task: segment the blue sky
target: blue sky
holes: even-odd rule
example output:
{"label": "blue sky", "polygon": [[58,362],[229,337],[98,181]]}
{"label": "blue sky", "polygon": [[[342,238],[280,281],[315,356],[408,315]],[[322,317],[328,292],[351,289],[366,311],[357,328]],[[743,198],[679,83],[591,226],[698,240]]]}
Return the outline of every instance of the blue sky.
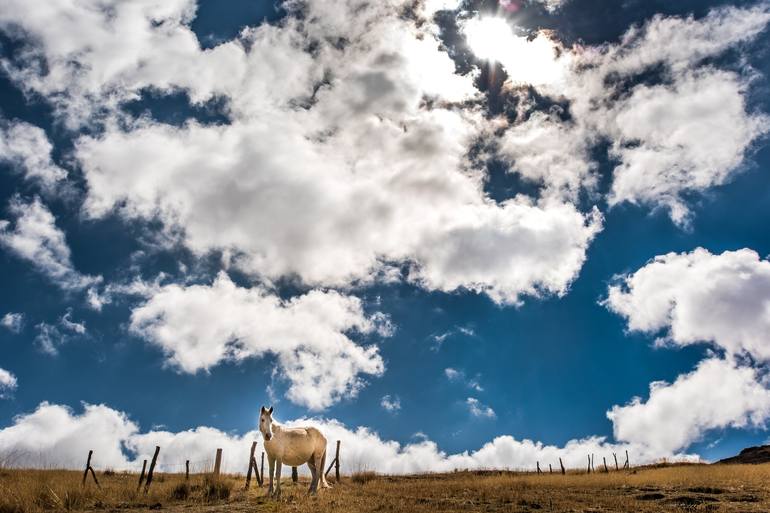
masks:
{"label": "blue sky", "polygon": [[763,220],[770,216],[768,62],[770,6],[767,2],[599,2],[579,0],[517,2],[388,2],[351,11],[320,0],[276,7],[272,2],[151,1],[106,14],[86,0],[49,8],[13,1],[0,20],[0,313],[1,449],[32,451],[20,434],[38,431],[55,464],[80,466],[65,449],[67,435],[45,425],[49,415],[73,429],[95,429],[112,466],[130,466],[162,431],[174,436],[206,425],[234,445],[251,438],[260,404],[274,404],[279,420],[310,418],[355,447],[368,443],[358,426],[399,444],[391,471],[427,470],[409,457],[409,448],[432,447],[431,470],[460,466],[506,466],[506,447],[525,455],[509,464],[528,467],[530,455],[583,454],[588,446],[609,452],[629,447],[644,459],[688,455],[714,460],[767,440],[770,396],[766,381],[770,238]]}

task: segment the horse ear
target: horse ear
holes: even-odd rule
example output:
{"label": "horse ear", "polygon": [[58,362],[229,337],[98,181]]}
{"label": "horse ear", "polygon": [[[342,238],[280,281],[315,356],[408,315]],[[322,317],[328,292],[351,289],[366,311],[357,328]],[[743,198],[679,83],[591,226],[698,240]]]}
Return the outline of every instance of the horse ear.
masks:
{"label": "horse ear", "polygon": [[266,411],[270,414],[272,414],[273,410],[273,407],[272,406]]}
{"label": "horse ear", "polygon": [[260,412],[262,413],[266,411],[266,408],[263,406],[261,406],[261,408]]}

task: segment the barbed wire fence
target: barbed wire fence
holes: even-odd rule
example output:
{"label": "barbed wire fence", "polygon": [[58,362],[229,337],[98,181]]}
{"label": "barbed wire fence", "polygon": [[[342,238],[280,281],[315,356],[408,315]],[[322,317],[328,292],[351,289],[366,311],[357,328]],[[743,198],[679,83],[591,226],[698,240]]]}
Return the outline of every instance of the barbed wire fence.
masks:
{"label": "barbed wire fence", "polygon": [[[143,459],[140,464],[139,458],[132,462],[124,469],[124,473],[138,473],[140,477],[137,486],[138,493],[144,484],[144,493],[148,492],[156,472],[160,474],[185,474],[185,480],[189,479],[190,475],[206,475],[218,480],[222,468],[235,468],[235,465],[229,466],[222,448],[216,448],[215,458],[207,458],[195,460],[175,461],[169,461],[159,456],[161,452],[160,446],[156,446],[148,468],[148,459]],[[261,454],[259,467],[255,454],[257,442],[253,441],[246,463],[246,479],[245,488],[249,487],[251,479],[253,473],[260,487],[264,485],[265,457],[265,451]],[[101,489],[92,460],[95,455],[93,450],[89,450],[82,481],[82,485],[87,486],[89,472],[96,486]],[[340,447],[341,443],[338,439],[334,458],[324,473],[326,476],[334,467],[336,481],[340,483]],[[292,480],[298,483],[298,474],[297,467],[292,467]],[[106,467],[99,470],[103,474],[116,473],[113,469]]]}

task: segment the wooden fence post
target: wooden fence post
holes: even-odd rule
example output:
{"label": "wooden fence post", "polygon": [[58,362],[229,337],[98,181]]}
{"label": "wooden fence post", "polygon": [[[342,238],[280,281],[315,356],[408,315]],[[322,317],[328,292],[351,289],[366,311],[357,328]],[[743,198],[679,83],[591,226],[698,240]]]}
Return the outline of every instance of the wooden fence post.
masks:
{"label": "wooden fence post", "polygon": [[565,475],[566,473],[566,471],[562,461],[562,459],[560,456],[559,461],[562,475]]}
{"label": "wooden fence post", "polygon": [[260,471],[259,476],[259,483],[260,487],[263,486],[264,478],[264,466],[265,454],[266,453],[262,452],[261,459]]}
{"label": "wooden fence post", "polygon": [[607,465],[606,458],[607,457],[603,457],[604,470],[606,474],[607,473],[609,472]]}
{"label": "wooden fence post", "polygon": [[298,481],[298,471],[297,467],[293,466],[292,469],[292,481],[293,483],[297,483]]}
{"label": "wooden fence post", "polygon": [[155,467],[160,449],[160,447],[156,446],[150,465],[147,475],[145,483],[144,493],[147,494],[152,481],[153,476]]}
{"label": "wooden fence post", "polygon": [[219,447],[216,451],[215,464],[213,474],[214,479],[218,479],[220,475],[221,462],[222,456],[222,449],[220,448]]}
{"label": "wooden fence post", "polygon": [[613,453],[613,455],[615,463],[616,471],[620,470],[619,469],[618,462],[617,458],[616,453]]}
{"label": "wooden fence post", "polygon": [[253,469],[256,470],[254,455],[255,450],[257,443],[256,441],[253,441],[250,451],[248,463],[248,467],[245,486],[245,490],[249,488]]}
{"label": "wooden fence post", "polygon": [[147,461],[145,458],[143,461],[143,465],[139,479],[137,488],[137,492],[139,492],[145,477],[145,473],[147,465]]}
{"label": "wooden fence post", "polygon": [[626,457],[626,461],[624,465],[624,469],[628,469],[630,468],[628,451],[627,450],[625,451]]}
{"label": "wooden fence post", "polygon": [[336,479],[338,483],[340,479],[340,463],[339,459],[340,447],[340,440],[337,441],[335,457],[330,463],[324,474],[324,476],[328,475],[333,466],[335,469]]}
{"label": "wooden fence post", "polygon": [[337,440],[336,448],[335,463],[335,472],[336,482],[339,483],[340,481],[340,444],[341,444],[340,440]]}
{"label": "wooden fence post", "polygon": [[82,485],[84,486],[87,478],[88,472],[89,467],[90,469],[90,463],[93,451],[94,450],[89,450],[87,461],[82,480]]}
{"label": "wooden fence post", "polygon": [[185,481],[189,481],[189,467],[190,461],[188,460],[186,460],[186,464]]}
{"label": "wooden fence post", "polygon": [[553,473],[552,466],[549,462],[549,474],[552,474]]}
{"label": "wooden fence post", "polygon": [[536,462],[537,474],[539,474],[537,475],[542,474],[539,463],[539,461]]}
{"label": "wooden fence post", "polygon": [[98,488],[100,488],[96,475],[93,468],[90,464],[93,450],[89,450],[86,466],[83,477],[82,481],[82,485],[85,486],[86,481],[89,470],[90,471],[94,481]]}
{"label": "wooden fence post", "polygon": [[591,469],[591,458],[589,454],[587,457],[588,462],[587,463],[587,473],[589,473],[590,475]]}

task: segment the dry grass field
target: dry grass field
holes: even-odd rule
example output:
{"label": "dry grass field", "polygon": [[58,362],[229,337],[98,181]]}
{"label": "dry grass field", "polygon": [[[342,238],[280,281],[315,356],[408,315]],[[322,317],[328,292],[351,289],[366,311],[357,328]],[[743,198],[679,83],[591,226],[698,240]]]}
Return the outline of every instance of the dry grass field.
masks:
{"label": "dry grass field", "polygon": [[187,486],[182,475],[157,474],[148,495],[136,491],[137,475],[121,473],[97,473],[103,489],[97,489],[92,482],[81,487],[81,473],[68,471],[4,470],[0,472],[0,513],[26,513],[68,511],[126,512],[156,510],[175,512],[336,512],[341,513],[370,512],[617,512],[690,511],[751,512],[770,511],[770,464],[764,465],[688,465],[651,467],[608,473],[558,475],[499,472],[460,472],[437,475],[397,476],[378,476],[370,473],[345,477],[330,490],[322,490],[317,497],[306,496],[307,481],[303,479],[296,485],[284,477],[283,496],[279,501],[264,497],[266,490],[253,483],[250,490],[244,492],[242,476],[224,476],[216,484],[202,475],[192,476]]}

